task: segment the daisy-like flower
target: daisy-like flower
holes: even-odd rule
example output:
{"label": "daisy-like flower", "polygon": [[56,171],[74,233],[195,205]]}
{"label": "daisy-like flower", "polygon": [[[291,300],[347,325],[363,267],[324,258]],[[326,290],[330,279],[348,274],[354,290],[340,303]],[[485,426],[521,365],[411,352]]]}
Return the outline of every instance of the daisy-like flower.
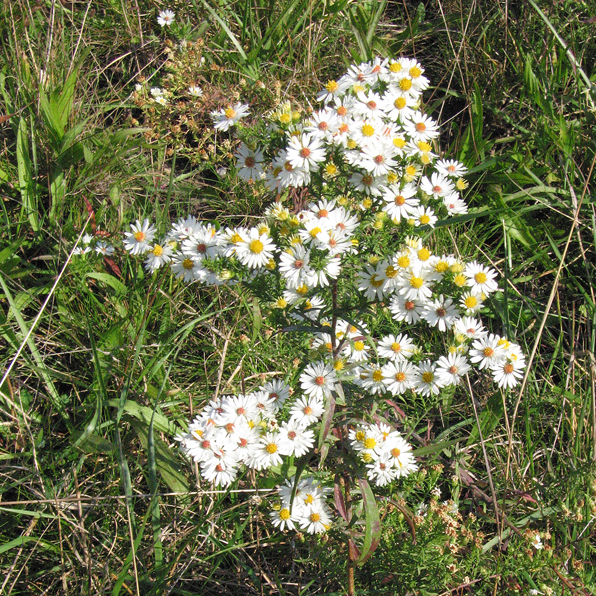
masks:
{"label": "daisy-like flower", "polygon": [[455,186],[447,177],[435,172],[431,174],[430,180],[426,175],[422,177],[420,185],[421,190],[435,199],[441,198],[453,194],[455,191]]}
{"label": "daisy-like flower", "polygon": [[463,273],[467,279],[466,284],[470,286],[473,293],[478,293],[488,295],[498,289],[498,285],[496,281],[497,273],[493,270],[474,261],[466,265]]}
{"label": "daisy-like flower", "polygon": [[408,219],[413,209],[419,205],[420,201],[416,196],[417,190],[413,184],[406,184],[402,189],[395,185],[389,186],[383,195],[383,199],[386,203],[383,207],[383,211],[385,211],[391,219],[399,222],[402,219]]}
{"label": "daisy-like flower", "polygon": [[142,225],[139,220],[136,220],[135,224],[131,224],[132,232],[125,232],[124,247],[130,254],[137,255],[145,253],[150,247],[150,243],[153,241],[156,231],[155,227],[151,225],[148,219],[144,219]]}
{"label": "daisy-like flower", "polygon": [[430,361],[429,359],[419,364],[414,380],[414,390],[425,396],[437,395],[445,384],[442,378],[436,373],[437,364]]}
{"label": "daisy-like flower", "polygon": [[191,85],[188,90],[190,95],[193,97],[201,97],[203,94],[201,87],[196,85]]}
{"label": "daisy-like flower", "polygon": [[418,300],[425,301],[430,298],[432,291],[430,280],[430,276],[428,270],[419,265],[415,265],[407,270],[400,276],[399,285],[399,293],[408,300]]}
{"label": "daisy-like flower", "polygon": [[309,507],[308,507],[300,518],[298,523],[302,529],[312,534],[326,532],[330,525],[331,520],[327,509],[323,503],[314,503]]}
{"label": "daisy-like flower", "polygon": [[301,245],[296,245],[286,251],[281,253],[280,259],[279,272],[283,275],[288,288],[297,288],[304,284],[313,285],[313,272],[309,264],[310,256],[310,251]]}
{"label": "daisy-like flower", "polygon": [[358,289],[365,293],[366,298],[371,301],[376,300],[382,300],[384,295],[384,287],[386,279],[383,267],[378,264],[375,268],[371,265],[366,265],[364,269],[358,272]]}
{"label": "daisy-like flower", "polygon": [[401,295],[397,295],[392,298],[389,308],[394,319],[399,322],[403,321],[409,324],[417,323],[422,317],[426,304],[426,300],[416,299],[410,299]]}
{"label": "daisy-like flower", "polygon": [[296,423],[304,428],[316,422],[321,416],[324,410],[324,405],[322,400],[315,397],[302,396],[294,402],[290,410],[290,423]]}
{"label": "daisy-like flower", "polygon": [[418,110],[409,119],[404,122],[404,127],[405,131],[414,142],[430,140],[439,136],[439,131],[437,123],[433,119]]}
{"label": "daisy-like flower", "polygon": [[451,353],[447,356],[442,356],[437,362],[436,374],[441,378],[445,385],[459,385],[461,381],[462,376],[470,371],[471,367],[463,355],[456,353]]}
{"label": "daisy-like flower", "polygon": [[393,159],[394,153],[393,146],[385,143],[371,143],[363,148],[360,156],[359,165],[364,169],[376,176],[383,176],[396,168],[397,162]]}
{"label": "daisy-like flower", "polygon": [[175,19],[175,13],[170,10],[164,10],[159,13],[157,18],[157,22],[161,27],[168,26],[172,25]]}
{"label": "daisy-like flower", "polygon": [[480,370],[487,369],[499,366],[506,358],[507,354],[499,336],[494,334],[490,334],[475,340],[472,344],[470,351],[470,359],[472,363],[477,364]]}
{"label": "daisy-like flower", "polygon": [[184,254],[173,255],[171,263],[171,269],[177,278],[181,278],[186,282],[190,282],[200,277],[200,273],[203,269],[200,261]]}
{"label": "daisy-like flower", "polygon": [[467,315],[472,315],[477,312],[482,308],[483,304],[482,295],[477,293],[475,293],[471,292],[466,292],[461,296],[460,301],[461,306],[465,309]]}
{"label": "daisy-like flower", "polygon": [[500,388],[511,388],[515,387],[523,376],[523,370],[526,365],[525,360],[522,359],[514,360],[507,358],[491,367],[493,378]]}
{"label": "daisy-like flower", "polygon": [[269,515],[271,519],[274,526],[284,532],[286,529],[293,530],[295,529],[295,522],[296,524],[299,518],[295,515],[293,516],[290,509],[286,507],[280,507],[279,509],[271,511]]}
{"label": "daisy-like flower", "polygon": [[318,164],[326,160],[325,150],[320,139],[308,133],[292,137],[288,145],[287,152],[287,158],[293,168],[301,169],[307,171],[313,171],[318,169]]}
{"label": "daisy-like flower", "polygon": [[388,484],[399,476],[397,469],[393,467],[392,457],[387,453],[383,453],[378,459],[366,465],[367,469],[367,475],[369,479],[374,481],[377,486],[384,486]]}
{"label": "daisy-like flower", "polygon": [[248,105],[239,102],[232,106],[230,105],[224,109],[214,111],[210,112],[214,123],[214,127],[216,130],[227,131],[250,112]]}
{"label": "daisy-like flower", "polygon": [[306,366],[300,377],[300,382],[302,390],[307,396],[322,400],[332,392],[337,381],[337,376],[332,366],[320,361]]}
{"label": "daisy-like flower", "polygon": [[425,207],[423,205],[419,205],[419,206],[412,208],[409,215],[409,219],[414,220],[414,226],[427,225],[433,228],[438,220],[433,209],[429,206]]}
{"label": "daisy-like flower", "polygon": [[173,250],[169,244],[153,244],[147,253],[147,257],[145,261],[145,266],[150,273],[152,273],[166,263],[170,262]]}
{"label": "daisy-like flower", "polygon": [[383,394],[387,389],[385,382],[385,378],[382,367],[372,364],[367,364],[361,367],[358,379],[358,382],[364,389],[373,394]]}
{"label": "daisy-like flower", "polygon": [[268,432],[260,438],[260,447],[258,455],[261,465],[260,469],[266,469],[272,466],[279,465],[283,462],[280,451],[282,440],[280,433]]}
{"label": "daisy-like flower", "polygon": [[363,174],[359,172],[354,172],[348,181],[354,186],[357,191],[361,191],[370,196],[381,196],[385,190],[384,177],[376,177],[370,173]]}
{"label": "daisy-like flower", "polygon": [[455,322],[454,329],[455,333],[463,336],[469,339],[479,339],[486,336],[488,333],[485,329],[481,321],[472,317],[465,316]]}
{"label": "daisy-like flower", "polygon": [[382,369],[384,380],[388,390],[394,395],[400,395],[404,393],[409,389],[413,388],[415,381],[416,367],[410,362],[406,360],[401,360],[388,363]]}
{"label": "daisy-like flower", "polygon": [[371,347],[362,339],[356,339],[351,345],[351,351],[348,359],[352,362],[365,362],[368,358],[368,353]]}
{"label": "daisy-like flower", "polygon": [[467,167],[460,162],[456,160],[440,160],[435,163],[434,167],[439,174],[446,176],[458,178],[466,174],[467,172]]}
{"label": "daisy-like flower", "polygon": [[451,298],[445,298],[442,294],[439,298],[428,304],[423,314],[423,318],[432,326],[436,326],[440,331],[445,332],[452,327],[455,321],[458,317],[458,311]]}
{"label": "daisy-like flower", "polygon": [[282,380],[276,379],[267,383],[262,387],[261,391],[265,392],[272,401],[276,410],[279,410],[281,407],[290,396],[290,386]]}
{"label": "daisy-like flower", "polygon": [[246,144],[242,143],[239,149],[235,155],[236,161],[236,167],[238,171],[238,176],[247,181],[253,180],[254,181],[259,180],[265,177],[265,174],[262,166],[263,160],[263,154],[259,149],[251,150]]}
{"label": "daisy-like flower", "polygon": [[260,234],[257,228],[251,228],[245,241],[239,242],[236,246],[235,255],[242,264],[252,269],[257,269],[266,265],[272,259],[275,246],[270,237],[266,234]]}
{"label": "daisy-like flower", "polygon": [[379,342],[378,347],[378,352],[379,356],[396,362],[408,359],[413,355],[415,347],[414,344],[407,334],[400,334],[396,336],[392,334],[382,338]]}
{"label": "daisy-like flower", "polygon": [[449,216],[459,215],[468,213],[468,208],[465,202],[459,197],[459,193],[453,193],[443,198],[443,203],[447,210]]}
{"label": "daisy-like flower", "polygon": [[102,241],[98,241],[95,246],[95,252],[104,256],[109,256],[113,254],[115,250],[112,245]]}
{"label": "daisy-like flower", "polygon": [[182,242],[182,252],[186,255],[203,262],[204,258],[215,258],[221,254],[222,248],[222,241],[221,236],[217,234],[216,228],[210,225],[197,224],[189,237]]}
{"label": "daisy-like flower", "polygon": [[280,433],[281,440],[280,445],[281,454],[289,456],[293,455],[299,457],[305,454],[314,446],[315,437],[313,430],[308,430],[301,424],[295,420],[281,424]]}

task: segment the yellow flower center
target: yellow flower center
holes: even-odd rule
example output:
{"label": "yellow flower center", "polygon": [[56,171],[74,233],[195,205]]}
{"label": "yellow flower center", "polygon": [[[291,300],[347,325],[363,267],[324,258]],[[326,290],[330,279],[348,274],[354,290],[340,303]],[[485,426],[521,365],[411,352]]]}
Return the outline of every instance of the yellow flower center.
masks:
{"label": "yellow flower center", "polygon": [[317,227],[314,227],[309,233],[312,238],[314,238],[322,231],[321,228]]}
{"label": "yellow flower center", "polygon": [[377,383],[382,381],[383,379],[383,375],[381,370],[379,369],[377,369],[373,372],[372,377],[373,381],[377,382]]}
{"label": "yellow flower center", "polygon": [[405,108],[407,103],[405,98],[400,96],[394,101],[394,105],[397,109],[401,109]]}
{"label": "yellow flower center", "polygon": [[461,287],[465,285],[466,281],[466,277],[462,274],[457,274],[454,279],[454,283],[459,287]]}
{"label": "yellow flower center", "polygon": [[406,140],[400,137],[397,137],[393,139],[393,142],[394,146],[400,149],[402,149],[406,144]]}
{"label": "yellow flower center", "polygon": [[485,273],[481,272],[475,274],[474,278],[477,283],[480,284],[484,284],[487,280],[487,276]]}
{"label": "yellow flower center", "polygon": [[403,91],[407,91],[411,89],[412,86],[412,82],[409,78],[405,78],[400,81],[399,85],[400,87]]}
{"label": "yellow flower center", "polygon": [[383,278],[379,278],[376,274],[373,274],[370,280],[371,285],[375,288],[381,287],[384,283],[384,279]]}
{"label": "yellow flower center", "polygon": [[410,260],[408,256],[404,255],[398,258],[397,263],[399,267],[403,268],[407,268],[410,264]]}
{"label": "yellow flower center", "polygon": [[401,71],[402,69],[402,67],[400,63],[398,62],[392,62],[389,66],[390,71],[393,73],[397,73]]}
{"label": "yellow flower center", "polygon": [[192,270],[194,266],[194,262],[193,260],[189,258],[185,258],[182,263],[183,268],[187,270]]}
{"label": "yellow flower center", "polygon": [[232,107],[228,107],[225,111],[224,113],[226,118],[228,119],[232,119],[236,116],[236,112]]}
{"label": "yellow flower center", "polygon": [[291,121],[291,115],[287,113],[284,113],[280,115],[279,118],[280,123],[286,125],[290,123]]}
{"label": "yellow flower center", "polygon": [[430,222],[430,218],[429,215],[425,214],[420,217],[420,223],[424,225],[428,224]]}
{"label": "yellow flower center", "polygon": [[249,245],[249,250],[254,254],[259,254],[264,250],[264,246],[262,242],[258,239],[254,239]]}
{"label": "yellow flower center", "polygon": [[424,282],[423,278],[415,276],[411,276],[410,280],[410,284],[412,288],[418,289],[422,286]]}
{"label": "yellow flower center", "polygon": [[417,66],[415,66],[411,68],[410,67],[409,74],[412,78],[416,78],[420,77],[422,73],[421,69]]}
{"label": "yellow flower center", "polygon": [[334,80],[330,80],[326,85],[326,90],[331,93],[336,92],[339,87],[338,83]]}
{"label": "yellow flower center", "polygon": [[449,268],[449,264],[447,262],[443,261],[439,261],[435,266],[435,270],[439,273],[443,273]]}
{"label": "yellow flower center", "polygon": [[465,306],[468,308],[473,308],[477,306],[478,302],[475,296],[468,296],[464,301]]}
{"label": "yellow flower center", "polygon": [[357,441],[362,442],[363,442],[365,438],[365,434],[364,431],[357,431],[356,433],[356,437]]}
{"label": "yellow flower center", "polygon": [[281,509],[279,513],[279,518],[285,521],[286,519],[287,521],[290,517],[290,511],[286,508],[282,509]]}
{"label": "yellow flower center", "polygon": [[313,522],[319,522],[321,518],[320,514],[315,512],[312,512],[310,515],[310,521]]}
{"label": "yellow flower center", "polygon": [[[429,259],[431,255],[430,251],[426,248],[423,248],[418,251],[418,256],[419,260],[424,261],[428,260]],[[421,223],[422,221],[422,216],[420,219]]]}
{"label": "yellow flower center", "polygon": [[362,134],[367,137],[370,137],[374,135],[375,131],[374,127],[368,124],[365,124],[362,128]]}
{"label": "yellow flower center", "polygon": [[430,383],[433,381],[434,375],[432,372],[424,372],[422,375],[422,379],[424,383]]}
{"label": "yellow flower center", "polygon": [[385,274],[387,278],[391,279],[395,277],[396,276],[398,272],[396,268],[391,265],[389,265],[385,270]]}
{"label": "yellow flower center", "polygon": [[336,174],[337,172],[337,167],[333,164],[327,164],[325,168],[327,174],[331,176]]}
{"label": "yellow flower center", "polygon": [[152,254],[157,257],[158,257],[162,256],[164,251],[162,247],[159,245],[155,245],[152,251]]}
{"label": "yellow flower center", "polygon": [[365,347],[365,345],[363,341],[356,341],[354,344],[354,349],[357,351],[363,351]]}
{"label": "yellow flower center", "polygon": [[139,231],[134,234],[134,237],[137,242],[141,242],[144,241],[146,236],[144,232],[140,231]]}
{"label": "yellow flower center", "polygon": [[395,376],[396,381],[401,382],[403,382],[406,378],[406,376],[404,372],[397,372]]}
{"label": "yellow flower center", "polygon": [[391,350],[395,353],[399,353],[402,349],[401,345],[399,343],[395,342],[394,341],[391,345]]}
{"label": "yellow flower center", "polygon": [[371,437],[364,439],[364,447],[367,449],[373,449],[376,445],[376,439],[372,437]]}
{"label": "yellow flower center", "polygon": [[266,446],[266,450],[269,454],[273,454],[277,452],[278,448],[276,444],[274,443],[270,443]]}

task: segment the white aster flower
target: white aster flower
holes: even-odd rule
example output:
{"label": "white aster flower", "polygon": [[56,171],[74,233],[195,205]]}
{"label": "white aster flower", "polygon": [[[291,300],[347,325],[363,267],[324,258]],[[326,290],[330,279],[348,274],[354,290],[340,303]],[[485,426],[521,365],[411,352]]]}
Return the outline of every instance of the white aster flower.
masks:
{"label": "white aster flower", "polygon": [[133,255],[137,255],[145,253],[150,247],[150,243],[153,241],[156,231],[155,227],[150,224],[148,219],[144,219],[142,225],[138,219],[135,223],[130,225],[132,232],[125,232],[124,248]]}
{"label": "white aster flower", "polygon": [[170,10],[164,10],[159,13],[157,20],[158,24],[162,27],[169,26],[174,22],[175,18],[175,13]]}
{"label": "white aster flower", "polygon": [[216,130],[227,131],[241,119],[245,117],[250,112],[248,104],[242,104],[239,102],[232,106],[230,105],[224,109],[214,111],[210,112],[214,123],[214,127]]}
{"label": "white aster flower", "polygon": [[320,361],[306,366],[300,377],[300,382],[302,390],[307,396],[322,400],[331,394],[337,381],[337,376],[332,366]]}

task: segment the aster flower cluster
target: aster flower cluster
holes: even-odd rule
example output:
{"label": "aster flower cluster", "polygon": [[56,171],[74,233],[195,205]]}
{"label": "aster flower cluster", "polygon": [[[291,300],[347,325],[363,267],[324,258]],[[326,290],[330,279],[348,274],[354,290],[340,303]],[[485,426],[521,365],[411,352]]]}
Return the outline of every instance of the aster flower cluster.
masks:
{"label": "aster flower cluster", "polygon": [[[125,235],[124,250],[145,259],[144,266],[150,274],[167,265],[181,282],[214,285],[241,283],[257,296],[273,321],[309,334],[303,345],[307,362],[291,387],[279,381],[249,394],[226,396],[210,402],[179,438],[183,450],[200,465],[202,477],[223,487],[232,484],[244,469],[264,471],[281,466],[284,457],[299,458],[313,450],[316,424],[321,445],[331,430],[320,420],[333,418],[336,405],[345,414],[332,442],[342,461],[353,461],[360,477],[382,487],[418,469],[409,443],[385,421],[370,423],[369,408],[373,402],[382,405],[384,397],[437,396],[444,388],[461,385],[468,374],[488,372],[500,388],[516,387],[526,365],[521,348],[506,338],[490,333],[481,318],[498,286],[496,270],[477,261],[466,262],[458,256],[434,251],[428,234],[439,220],[468,211],[460,192],[467,187],[465,166],[456,160],[439,159],[432,144],[438,140],[438,124],[422,112],[421,95],[428,85],[421,66],[414,60],[402,58],[354,65],[339,81],[330,81],[319,96],[325,107],[305,117],[283,104],[271,116],[264,148],[241,142],[236,157],[237,175],[278,194],[260,222],[252,227],[222,228],[189,216],[179,219],[160,241],[149,220],[137,221]],[[325,490],[313,480],[303,477],[279,488],[280,503],[270,516],[281,529],[298,527],[314,534],[328,529],[331,517],[323,499]],[[226,131],[248,112],[249,107],[239,104],[212,114],[217,130]],[[289,190],[305,186],[302,202],[284,206]]]}
{"label": "aster flower cluster", "polygon": [[366,465],[368,478],[378,486],[383,486],[402,476],[406,476],[418,469],[411,447],[398,431],[383,423],[375,424],[362,424],[349,431],[350,444],[359,457]]}

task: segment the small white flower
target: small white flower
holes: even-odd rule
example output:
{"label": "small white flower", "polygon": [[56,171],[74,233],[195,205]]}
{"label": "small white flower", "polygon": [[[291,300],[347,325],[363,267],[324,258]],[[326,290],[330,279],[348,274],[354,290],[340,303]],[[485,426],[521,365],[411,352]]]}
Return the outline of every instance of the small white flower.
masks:
{"label": "small white flower", "polygon": [[175,13],[170,10],[164,10],[159,13],[157,20],[158,24],[162,27],[169,26],[174,22],[175,18]]}

